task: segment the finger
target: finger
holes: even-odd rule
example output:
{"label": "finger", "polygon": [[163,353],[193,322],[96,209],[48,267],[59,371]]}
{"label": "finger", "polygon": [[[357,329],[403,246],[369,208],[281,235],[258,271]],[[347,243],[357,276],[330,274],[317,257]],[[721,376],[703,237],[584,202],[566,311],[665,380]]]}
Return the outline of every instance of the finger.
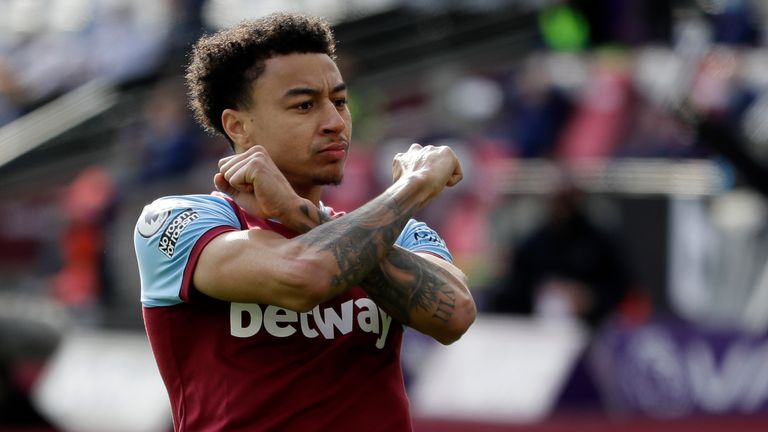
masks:
{"label": "finger", "polygon": [[253,184],[243,181],[242,182],[243,175],[239,174],[235,174],[235,180],[229,182],[230,187],[234,188],[243,193],[249,193],[247,194],[253,193]]}
{"label": "finger", "polygon": [[226,168],[226,170],[222,172],[227,181],[234,185],[242,183],[251,183],[245,177],[246,172],[241,172],[243,167],[250,165],[253,160],[254,159],[246,158],[230,164]]}
{"label": "finger", "polygon": [[237,156],[238,155],[232,155],[219,159],[218,164],[219,169],[220,169],[227,163]]}
{"label": "finger", "polygon": [[241,160],[249,158],[254,152],[261,151],[264,149],[260,146],[252,146],[245,151],[241,153],[237,153],[220,159],[218,165],[221,171],[225,170],[227,166],[237,162]]}
{"label": "finger", "polygon": [[254,145],[244,152],[245,159],[250,160],[256,160],[261,161],[261,167],[271,166],[275,166],[269,154],[263,146],[259,145]]}
{"label": "finger", "polygon": [[458,183],[463,179],[463,171],[458,157],[454,155],[455,165],[453,174],[451,176],[448,181],[447,186],[453,186]]}
{"label": "finger", "polygon": [[252,154],[258,152],[267,153],[266,149],[263,146],[256,144],[247,149],[245,153],[249,153]]}
{"label": "finger", "polygon": [[236,197],[239,191],[233,187],[229,184],[221,173],[214,174],[214,184],[217,190],[232,197]]}
{"label": "finger", "polygon": [[219,171],[223,173],[227,170],[233,165],[247,158],[249,156],[244,153],[240,153],[235,155],[220,159],[219,164]]}
{"label": "finger", "polygon": [[397,181],[402,175],[402,167],[401,169],[400,165],[395,165],[393,168],[392,176],[393,178],[393,183]]}
{"label": "finger", "polygon": [[259,145],[254,145],[248,149],[243,153],[248,157],[260,157],[271,160],[268,152],[263,146]]}
{"label": "finger", "polygon": [[423,148],[422,145],[421,145],[417,143],[412,143],[409,149],[409,151],[417,151]]}
{"label": "finger", "polygon": [[231,165],[243,160],[251,157],[257,153],[262,153],[266,154],[265,150],[262,146],[256,145],[249,148],[244,152],[233,155],[228,156],[220,159],[218,165],[221,173],[222,172],[226,171]]}
{"label": "finger", "polygon": [[392,172],[393,182],[397,181],[401,177],[403,169],[402,164],[403,153],[398,153],[393,157],[392,164]]}

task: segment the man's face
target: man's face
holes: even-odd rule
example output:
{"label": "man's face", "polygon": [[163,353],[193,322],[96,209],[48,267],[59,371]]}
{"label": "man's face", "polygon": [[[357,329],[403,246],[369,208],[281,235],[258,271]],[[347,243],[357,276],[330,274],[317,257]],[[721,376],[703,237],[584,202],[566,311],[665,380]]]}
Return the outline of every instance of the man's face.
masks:
{"label": "man's face", "polygon": [[248,141],[245,146],[260,145],[264,146],[275,163],[298,192],[310,190],[320,185],[341,183],[351,135],[351,118],[347,103],[347,90],[337,66],[328,55],[311,53],[283,55],[266,60],[264,71],[251,87],[251,106],[244,111]]}

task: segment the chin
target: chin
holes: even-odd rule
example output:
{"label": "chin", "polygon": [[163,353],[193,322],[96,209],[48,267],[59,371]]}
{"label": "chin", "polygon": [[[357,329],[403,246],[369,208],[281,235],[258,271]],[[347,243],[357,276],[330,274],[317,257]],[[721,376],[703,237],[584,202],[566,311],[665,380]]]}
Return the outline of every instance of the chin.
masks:
{"label": "chin", "polygon": [[321,176],[317,176],[312,180],[314,180],[314,184],[319,185],[332,185],[336,186],[341,184],[343,180],[343,174],[339,173],[340,174],[336,174]]}

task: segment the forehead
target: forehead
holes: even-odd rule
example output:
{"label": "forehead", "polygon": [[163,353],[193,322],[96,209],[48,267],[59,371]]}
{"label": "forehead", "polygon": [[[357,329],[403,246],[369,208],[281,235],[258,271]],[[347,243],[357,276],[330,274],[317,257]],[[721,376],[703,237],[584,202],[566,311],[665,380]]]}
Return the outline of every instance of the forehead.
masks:
{"label": "forehead", "polygon": [[270,58],[265,61],[265,67],[264,71],[254,84],[254,92],[261,97],[267,95],[281,97],[290,89],[300,87],[316,89],[324,93],[343,83],[342,76],[335,63],[327,54],[307,53],[305,54],[296,54],[282,55]]}

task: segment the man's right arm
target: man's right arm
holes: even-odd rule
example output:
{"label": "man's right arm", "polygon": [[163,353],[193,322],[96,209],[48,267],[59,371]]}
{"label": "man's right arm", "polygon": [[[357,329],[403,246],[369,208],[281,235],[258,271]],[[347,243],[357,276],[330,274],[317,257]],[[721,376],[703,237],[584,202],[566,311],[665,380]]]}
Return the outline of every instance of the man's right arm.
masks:
{"label": "man's right arm", "polygon": [[420,149],[418,160],[404,164],[404,171],[397,181],[378,197],[351,213],[289,240],[266,230],[249,230],[225,233],[215,238],[203,249],[193,276],[193,283],[198,290],[212,297],[228,301],[255,303],[267,303],[298,311],[306,311],[318,304],[337,296],[361,281],[375,268],[388,252],[410,217],[436,195],[447,185],[452,185],[459,181],[458,164],[453,154],[447,155],[438,149]]}

